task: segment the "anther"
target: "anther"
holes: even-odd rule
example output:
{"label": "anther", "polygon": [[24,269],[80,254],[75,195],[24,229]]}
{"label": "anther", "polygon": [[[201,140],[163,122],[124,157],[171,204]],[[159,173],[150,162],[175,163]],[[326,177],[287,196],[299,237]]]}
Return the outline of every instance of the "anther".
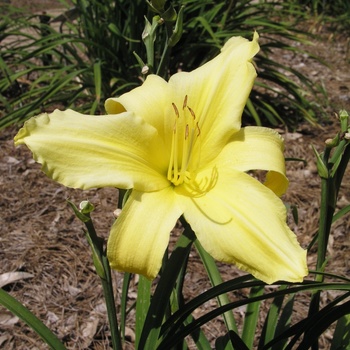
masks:
{"label": "anther", "polygon": [[197,121],[196,125],[197,131],[197,138],[199,136],[201,132]]}
{"label": "anther", "polygon": [[184,100],[183,104],[183,108],[184,110],[187,106],[187,103],[188,97],[186,94]]}
{"label": "anther", "polygon": [[179,113],[176,105],[174,105],[176,104],[172,102],[172,105],[174,110],[177,117],[178,119],[179,117]]}
{"label": "anther", "polygon": [[196,117],[194,111],[189,107],[187,107],[187,108],[195,121]]}

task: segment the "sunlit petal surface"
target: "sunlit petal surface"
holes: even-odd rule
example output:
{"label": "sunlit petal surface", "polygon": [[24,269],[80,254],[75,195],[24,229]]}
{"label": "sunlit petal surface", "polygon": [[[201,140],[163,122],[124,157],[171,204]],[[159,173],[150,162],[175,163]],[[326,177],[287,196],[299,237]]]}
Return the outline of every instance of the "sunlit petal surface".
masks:
{"label": "sunlit petal surface", "polygon": [[[118,188],[133,189],[119,217],[112,228],[107,247],[107,253],[111,265],[114,269],[143,274],[151,279],[157,275],[169,240],[169,234],[177,219],[183,214],[204,247],[214,257],[222,262],[232,263],[268,283],[282,280],[294,282],[301,281],[307,273],[305,253],[286,224],[286,210],[279,196],[286,191],[288,185],[283,154],[283,140],[275,131],[260,127],[241,128],[241,116],[256,76],[256,72],[252,61],[259,49],[258,36],[255,32],[252,42],[242,38],[232,38],[226,43],[218,56],[194,71],[174,74],[168,82],[155,75],[148,76],[143,85],[118,97],[108,99],[105,105],[108,116],[87,116],[69,110],[65,112],[57,111],[30,119],[15,137],[16,144],[27,144],[47,175],[66,186],[84,188],[113,186]],[[263,170],[263,174],[250,172]]]}
{"label": "sunlit petal surface", "polygon": [[[203,246],[212,256],[221,261],[235,264],[240,268],[269,283],[279,280],[287,280],[293,282],[300,282],[307,272],[306,263],[306,252],[299,245],[294,234],[286,224],[286,211],[282,201],[269,189],[252,177],[239,171],[218,169],[218,173],[213,188],[207,193],[201,196],[188,196],[185,189],[180,190],[179,194],[183,193],[187,205],[184,214],[186,219],[196,233],[197,237]],[[212,178],[212,174],[203,174],[203,177]]]}
{"label": "sunlit petal surface", "polygon": [[154,278],[159,271],[162,259],[169,241],[169,235],[177,220],[181,214],[174,191],[169,187],[163,190],[149,193],[134,191],[133,190],[120,216],[116,221],[112,228],[108,242],[108,256],[112,268],[142,274],[150,278]]}
{"label": "sunlit petal surface", "polygon": [[285,161],[283,153],[284,149],[284,145],[282,137],[275,131],[271,129],[262,127],[245,127],[233,135],[229,141],[222,150],[219,155],[208,167],[215,166],[223,168],[227,167],[245,172],[251,170],[263,170],[268,171],[266,179],[265,185],[273,190],[279,196],[285,193],[288,186],[288,181],[285,175]]}
{"label": "sunlit petal surface", "polygon": [[33,153],[35,159],[42,164],[43,171],[54,180],[70,187],[86,189],[96,187],[104,187],[135,188],[149,191],[160,189],[168,186],[168,181],[160,176],[162,156],[161,140],[153,127],[145,123],[141,118],[130,113],[124,113],[119,115],[97,116],[83,115],[72,110],[62,111],[57,110],[51,114],[43,114],[26,122],[15,138],[16,144],[26,144]]}

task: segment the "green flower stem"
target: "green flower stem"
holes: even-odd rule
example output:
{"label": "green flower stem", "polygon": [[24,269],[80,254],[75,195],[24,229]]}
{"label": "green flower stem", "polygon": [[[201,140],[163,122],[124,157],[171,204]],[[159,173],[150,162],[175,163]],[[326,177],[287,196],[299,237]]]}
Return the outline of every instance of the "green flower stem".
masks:
{"label": "green flower stem", "polygon": [[[335,149],[333,155],[329,161],[330,150],[326,148],[326,151],[323,157],[323,162],[327,165],[328,171],[332,175],[327,178],[321,178],[321,197],[320,216],[318,236],[318,253],[316,269],[319,272],[323,272],[326,259],[327,245],[332,223],[339,191],[345,171],[348,165],[350,158],[350,148],[348,142],[345,146],[343,139]],[[323,275],[319,273],[316,277],[316,281],[320,282],[323,281]],[[337,166],[336,171],[332,174],[333,166]],[[339,162],[336,159],[341,158]]]}
{"label": "green flower stem", "polygon": [[[90,217],[90,220],[85,222],[85,224],[87,231],[88,240],[91,246],[93,251],[93,255],[95,254],[98,256],[93,256],[94,263],[98,274],[100,276],[106,303],[107,311],[111,334],[112,346],[114,350],[122,350],[122,346],[121,337],[119,332],[118,323],[116,315],[116,309],[114,297],[112,279],[110,267],[106,254],[103,247],[103,239],[97,236],[94,226]],[[99,274],[98,268],[100,267],[100,263],[102,263],[103,271],[103,275]],[[96,261],[99,261],[99,265],[96,265]]]}
{"label": "green flower stem", "polygon": [[173,28],[173,21],[165,21],[166,31],[167,36],[165,45],[160,62],[158,66],[156,74],[161,77],[166,78],[169,62],[171,50],[178,42],[182,36],[183,28],[183,18],[184,6],[181,6],[180,10],[176,17],[175,27]]}
{"label": "green flower stem", "polygon": [[[334,179],[329,176],[325,177],[321,176],[321,195],[320,212],[319,227],[317,241],[318,245],[317,250],[317,255],[316,272],[324,272],[328,240],[334,211],[334,203],[331,199],[331,189],[334,183]],[[321,294],[320,289],[314,292],[311,298],[309,309],[309,316],[315,314],[319,311]],[[322,160],[323,164],[326,165],[328,174],[329,174],[329,164],[330,148],[326,148]],[[315,281],[319,282],[323,282],[324,278],[324,274],[316,274]],[[318,344],[317,342],[312,345],[312,350],[318,350]]]}
{"label": "green flower stem", "polygon": [[[330,228],[334,211],[334,208],[330,200],[331,194],[330,195],[333,179],[321,179],[321,198],[320,215],[318,235],[318,245],[317,258],[316,271],[323,272],[324,268],[324,264],[326,259],[327,246],[328,242]],[[322,282],[324,278],[322,274],[316,274],[316,281]]]}
{"label": "green flower stem", "polygon": [[172,24],[166,23],[166,31],[167,37],[165,41],[165,46],[162,54],[161,59],[156,72],[156,75],[165,78],[166,73],[169,62],[170,55],[172,47],[169,44],[169,38],[171,37],[172,33]]}
{"label": "green flower stem", "polygon": [[159,25],[160,20],[160,16],[154,16],[152,19],[152,24],[146,17],[146,22],[144,32],[142,33],[142,37],[146,50],[147,60],[147,64],[151,72],[152,70],[153,72],[154,64],[154,44],[156,37],[156,30]]}
{"label": "green flower stem", "polygon": [[[128,292],[132,275],[131,273],[125,272],[124,275],[122,287],[121,299],[120,304],[120,332],[122,339],[122,343],[124,343],[125,338],[126,322],[126,318],[129,310],[128,310],[127,306],[128,296]],[[133,305],[131,308],[135,307]]]}
{"label": "green flower stem", "polygon": [[[195,240],[194,244],[199,254],[204,265],[211,283],[213,287],[214,286],[220,285],[223,281],[219,271],[214,260],[210,254],[206,252],[198,240]],[[228,330],[232,330],[237,333],[237,328],[235,320],[232,311],[228,311],[223,314],[224,321]],[[221,294],[216,298],[220,307],[227,304],[230,302],[228,298],[227,294]]]}
{"label": "green flower stem", "polygon": [[337,170],[334,176],[335,178],[335,185],[337,190],[336,194],[337,196],[341,185],[343,177],[348,166],[350,159],[350,152],[349,139],[342,154],[342,157],[337,169]]}
{"label": "green flower stem", "polygon": [[161,77],[165,78],[166,70],[169,60],[170,53],[171,51],[171,47],[167,44],[166,44],[162,54],[160,63],[159,64],[157,69],[156,74],[157,75]]}
{"label": "green flower stem", "polygon": [[[324,272],[327,261],[327,247],[332,223],[335,219],[334,215],[339,191],[345,171],[348,165],[350,158],[350,150],[348,140],[342,139],[334,149],[333,155],[330,157],[332,147],[326,147],[322,160],[323,165],[327,168],[327,176],[321,176],[321,196],[320,215],[318,235],[317,239],[318,245],[316,271],[315,281],[320,282],[324,281]],[[315,314],[319,311],[320,305],[321,290],[314,292],[310,302],[309,315]],[[319,348],[317,340],[312,345],[312,350],[316,350]]]}
{"label": "green flower stem", "polygon": [[97,273],[100,278],[106,303],[108,317],[111,333],[112,345],[114,350],[122,350],[122,345],[121,336],[119,332],[118,324],[116,316],[116,310],[113,289],[112,279],[110,267],[104,248],[104,239],[98,236],[94,227],[90,214],[94,209],[93,205],[87,201],[82,202],[80,205],[80,211],[72,202],[68,201],[69,206],[70,205],[78,219],[82,221],[85,225],[87,230],[86,235],[87,240],[91,248],[93,261]]}
{"label": "green flower stem", "polygon": [[104,266],[106,270],[107,279],[105,280],[101,279],[106,303],[108,317],[111,333],[112,345],[114,350],[121,350],[123,349],[116,316],[116,309],[113,291],[113,287],[111,273],[108,259],[104,254],[103,258]]}

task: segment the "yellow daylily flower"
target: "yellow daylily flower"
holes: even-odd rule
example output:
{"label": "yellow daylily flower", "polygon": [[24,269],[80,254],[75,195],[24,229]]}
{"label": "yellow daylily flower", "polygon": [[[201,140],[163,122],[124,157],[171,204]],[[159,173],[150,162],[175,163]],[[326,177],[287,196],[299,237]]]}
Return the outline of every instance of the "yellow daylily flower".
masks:
{"label": "yellow daylily flower", "polygon": [[[182,72],[173,75],[168,82],[155,75],[148,76],[143,85],[117,98],[108,99],[105,105],[108,115],[98,116],[85,115],[69,110],[43,114],[27,121],[15,138],[15,144],[26,144],[49,177],[67,186],[84,189],[109,186],[133,190],[119,217],[112,226],[107,246],[107,253],[112,268],[145,275],[152,280],[159,272],[163,255],[169,241],[169,234],[179,217],[183,215],[206,250],[217,260],[233,264],[268,283],[283,280],[294,282],[301,281],[307,273],[306,252],[300,247],[294,234],[286,225],[286,210],[279,196],[284,193],[288,185],[283,154],[283,140],[274,130],[261,127],[241,127],[241,115],[256,76],[252,59],[259,49],[257,33],[251,42],[238,36],[230,39],[217,57],[190,73]],[[263,184],[246,172],[255,169],[267,171],[266,180]]]}

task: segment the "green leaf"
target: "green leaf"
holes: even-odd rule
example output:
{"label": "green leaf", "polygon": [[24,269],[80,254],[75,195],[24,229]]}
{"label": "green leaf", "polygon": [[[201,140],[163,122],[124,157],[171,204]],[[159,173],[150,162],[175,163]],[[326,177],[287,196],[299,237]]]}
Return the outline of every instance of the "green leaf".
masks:
{"label": "green leaf", "polygon": [[218,350],[228,350],[232,349],[237,350],[248,350],[250,349],[239,336],[237,333],[231,330],[223,336],[218,338],[217,339],[215,343],[215,349]]}
{"label": "green leaf", "polygon": [[332,221],[332,223],[336,222],[338,220],[348,213],[349,211],[350,213],[350,204],[346,206],[341,209],[335,214],[334,215]]}
{"label": "green leaf", "polygon": [[[257,328],[257,324],[259,315],[260,306],[260,302],[253,303],[249,303],[247,306],[245,315],[243,328],[242,335],[242,339],[248,348],[252,348],[254,342],[255,334]],[[264,290],[264,286],[259,286],[251,289],[250,293],[249,298],[254,298],[263,295]]]}
{"label": "green leaf", "polygon": [[[126,317],[128,313],[127,306],[128,296],[128,292],[131,279],[132,275],[131,273],[124,273],[121,296],[120,307],[120,329],[123,343],[125,339],[126,321]],[[134,307],[135,303],[133,306]]]}
{"label": "green leaf", "polygon": [[[259,348],[262,348],[262,346],[270,341],[274,338],[278,321],[279,315],[282,308],[283,302],[285,297],[286,296],[282,295],[274,298],[269,308],[269,310],[263,326],[263,330],[262,330],[259,342]],[[286,286],[280,286],[279,289],[281,290],[286,289]]]}
{"label": "green leaf", "polygon": [[40,320],[18,301],[5,291],[2,289],[0,289],[0,303],[18,317],[22,320],[38,334],[43,340],[47,344],[54,350],[66,350],[66,348],[63,344],[52,331],[43,324]]}
{"label": "green leaf", "polygon": [[[196,240],[195,243],[196,248],[203,263],[211,283],[213,287],[220,285],[223,281],[219,271],[214,260],[211,255],[206,252],[198,240]],[[229,312],[223,314],[224,321],[228,331],[232,330],[237,332],[237,328],[233,314],[230,310]],[[229,300],[227,294],[220,294],[217,298],[218,304],[221,306],[229,303]]]}
{"label": "green leaf", "polygon": [[346,314],[337,321],[337,323],[336,328],[334,332],[330,350],[349,350],[350,348],[350,314]]}
{"label": "green leaf", "polygon": [[178,274],[180,273],[183,266],[188,257],[192,243],[195,239],[192,231],[186,223],[185,225],[185,231],[179,238],[173,251],[166,265],[163,270],[156,289],[152,298],[151,303],[146,318],[140,340],[139,349],[150,349],[155,348],[159,340],[160,331],[167,308],[169,303],[170,297],[177,279]]}
{"label": "green leaf", "polygon": [[[320,312],[313,318],[313,322],[307,332],[307,336],[304,337],[298,349],[303,350],[309,349],[311,345],[316,343],[323,332],[334,322],[340,319],[345,316],[350,314],[350,300],[340,305],[336,306],[332,308],[325,313]],[[347,337],[350,334],[346,333]],[[349,343],[346,345],[349,346]]]}
{"label": "green leaf", "polygon": [[135,327],[135,349],[138,349],[139,341],[141,337],[142,331],[145,325],[146,316],[149,309],[151,297],[151,281],[141,275],[139,277],[137,296],[136,306]]}
{"label": "green leaf", "polygon": [[[286,304],[283,308],[281,313],[280,318],[276,326],[275,333],[275,335],[279,335],[285,331],[290,327],[294,304],[295,296],[294,294],[290,294],[286,296],[288,297]],[[278,350],[283,349],[285,345],[287,342],[286,340],[282,340],[282,341],[273,346],[271,350]]]}
{"label": "green leaf", "polygon": [[[217,297],[218,295],[239,289],[255,287],[266,285],[262,282],[253,279],[249,274],[223,283],[204,292],[190,301],[180,310],[167,320],[163,327],[170,333],[168,338],[161,343],[160,349],[164,350],[169,349],[166,345],[172,343],[177,339],[182,339],[203,325],[227,311],[252,303],[277,297],[283,295],[288,295],[302,291],[337,290],[343,290],[350,291],[350,283],[324,283],[309,281],[304,281],[301,285],[295,284],[291,286],[289,282],[280,282],[281,285],[289,286],[289,288],[272,292],[259,296],[235,301],[217,308],[211,311],[183,327],[183,322],[191,312],[213,298]],[[286,337],[293,336],[295,329],[291,327],[290,333],[285,332],[268,344],[266,348]],[[331,302],[326,308],[334,306]],[[311,325],[315,322],[311,319],[310,323]],[[341,302],[340,297],[336,302]]]}

